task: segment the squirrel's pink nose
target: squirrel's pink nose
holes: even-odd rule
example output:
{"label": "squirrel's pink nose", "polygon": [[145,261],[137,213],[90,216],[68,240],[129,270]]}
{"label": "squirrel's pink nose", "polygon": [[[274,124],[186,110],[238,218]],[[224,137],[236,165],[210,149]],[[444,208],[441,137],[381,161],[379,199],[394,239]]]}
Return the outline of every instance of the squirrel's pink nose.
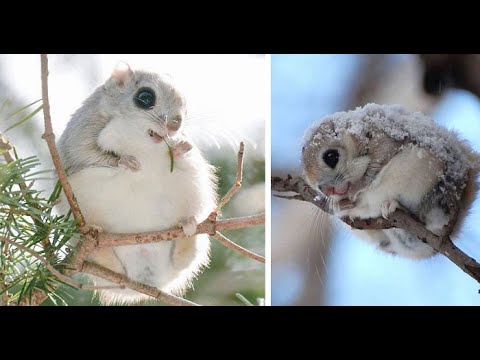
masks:
{"label": "squirrel's pink nose", "polygon": [[319,186],[319,188],[326,196],[337,195],[345,195],[348,191],[350,187],[350,182],[345,184],[337,187],[333,186]]}
{"label": "squirrel's pink nose", "polygon": [[335,188],[331,186],[319,186],[319,188],[322,192],[324,194],[327,196],[334,195],[335,193]]}

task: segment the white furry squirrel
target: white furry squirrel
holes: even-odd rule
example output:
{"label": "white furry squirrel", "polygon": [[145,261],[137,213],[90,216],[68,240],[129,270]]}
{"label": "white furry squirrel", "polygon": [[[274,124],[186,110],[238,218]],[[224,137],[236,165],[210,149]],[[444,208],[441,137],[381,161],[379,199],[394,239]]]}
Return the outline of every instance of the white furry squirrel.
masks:
{"label": "white furry squirrel", "polygon": [[[133,233],[163,230],[181,225],[188,236],[196,233],[196,223],[204,220],[216,206],[216,179],[213,168],[204,158],[198,149],[186,140],[182,132],[182,124],[186,115],[186,106],[184,98],[170,82],[155,73],[133,70],[127,65],[120,65],[115,68],[110,78],[91,95],[73,115],[58,143],[60,154],[70,182],[87,224],[96,225],[106,232],[119,233]],[[191,280],[209,261],[209,235],[203,234],[194,237],[141,245],[115,247],[98,250],[91,255],[89,259],[114,271],[126,275],[131,279],[179,295],[191,284]],[[100,300],[104,303],[133,303],[150,297],[129,289],[100,290]],[[112,285],[108,281],[91,276],[97,285]],[[171,153],[165,141],[169,142]]]}
{"label": "white furry squirrel", "polygon": [[[302,153],[303,175],[308,184],[322,195],[326,196],[332,211],[337,216],[364,219],[382,217],[386,218],[399,207],[403,207],[423,221],[427,229],[440,236],[444,225],[456,220],[453,236],[457,233],[478,189],[477,176],[480,169],[480,155],[474,152],[469,145],[454,133],[434,123],[432,119],[418,112],[410,113],[399,106],[369,104],[347,112],[339,112],[324,118],[310,127],[305,133]],[[383,230],[353,230],[357,235],[373,243],[381,250],[409,258],[424,258],[436,254],[435,250],[411,233],[395,228]]]}

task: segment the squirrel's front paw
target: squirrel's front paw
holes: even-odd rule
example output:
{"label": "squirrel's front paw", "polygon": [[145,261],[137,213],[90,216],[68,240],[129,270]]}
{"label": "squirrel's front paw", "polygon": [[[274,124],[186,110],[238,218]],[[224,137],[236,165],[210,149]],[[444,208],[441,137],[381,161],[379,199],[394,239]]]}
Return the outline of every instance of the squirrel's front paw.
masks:
{"label": "squirrel's front paw", "polygon": [[337,216],[341,218],[344,217],[349,216],[351,212],[350,210],[354,208],[355,208],[355,203],[349,199],[347,198],[345,199],[341,199],[341,200],[337,202],[333,202],[332,207],[333,213]]}
{"label": "squirrel's front paw", "polygon": [[181,140],[172,147],[172,150],[174,158],[177,159],[181,156],[185,154],[193,148],[193,146],[187,141]]}
{"label": "squirrel's front paw", "polygon": [[141,169],[141,165],[138,161],[134,156],[126,155],[122,155],[119,160],[118,162],[118,166],[126,170],[130,170],[135,172],[140,170]]}
{"label": "squirrel's front paw", "polygon": [[98,233],[102,233],[104,231],[102,227],[98,226],[99,225],[91,224],[93,225],[89,225],[90,229]]}
{"label": "squirrel's front paw", "polygon": [[192,236],[196,233],[197,229],[197,223],[194,217],[191,217],[180,221],[180,225],[187,236]]}
{"label": "squirrel's front paw", "polygon": [[381,213],[383,218],[388,220],[388,216],[394,212],[395,212],[396,209],[400,207],[400,205],[398,201],[391,199],[393,200],[387,200],[382,203],[381,208]]}
{"label": "squirrel's front paw", "polygon": [[349,199],[347,198],[343,199],[338,202],[338,207],[340,211],[354,208],[355,207],[355,203]]}

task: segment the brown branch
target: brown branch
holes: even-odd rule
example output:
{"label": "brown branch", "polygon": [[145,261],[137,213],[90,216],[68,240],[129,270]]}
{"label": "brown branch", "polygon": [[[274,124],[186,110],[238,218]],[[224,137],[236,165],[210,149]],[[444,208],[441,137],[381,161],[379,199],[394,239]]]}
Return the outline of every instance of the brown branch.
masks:
{"label": "brown branch", "polygon": [[244,248],[233,242],[226,237],[222,234],[217,231],[212,237],[227,247],[257,261],[264,263],[265,263],[265,257],[264,257]]}
{"label": "brown branch", "polygon": [[238,154],[237,163],[237,172],[236,181],[220,201],[215,210],[211,213],[209,217],[211,220],[215,219],[220,211],[223,207],[223,206],[227,204],[233,196],[240,188],[242,184],[243,174],[243,168],[244,148],[244,144],[245,143],[241,142]]}
{"label": "brown branch", "polygon": [[104,267],[89,261],[85,261],[80,271],[82,272],[101,277],[117,284],[121,285],[150,296],[156,299],[172,305],[183,306],[199,306],[195,303],[164,292],[154,287],[138,282],[131,280],[125,276],[108,269]]}
{"label": "brown branch", "polygon": [[42,138],[46,140],[58,177],[62,185],[63,190],[75,218],[78,222],[81,229],[85,226],[85,221],[77,201],[70,185],[68,181],[67,176],[62,164],[55,142],[55,137],[52,126],[48,90],[48,59],[46,54],[41,54],[41,73],[42,91],[43,107],[45,130]]}
{"label": "brown branch", "polygon": [[[361,230],[367,229],[372,230],[376,230],[394,228],[401,228],[415,234],[418,238],[449,259],[466,273],[479,282],[480,282],[480,264],[457,247],[453,243],[449,237],[452,229],[452,224],[445,226],[445,236],[438,236],[426,229],[424,224],[415,218],[412,214],[408,214],[401,210],[397,210],[389,216],[388,220],[383,218],[358,220],[345,219],[340,219],[353,228]],[[307,185],[301,177],[293,178],[289,175],[286,179],[276,177],[272,177],[271,182],[272,191],[283,192],[293,192],[299,194],[294,197],[286,197],[298,200],[305,201],[312,203],[325,212],[330,213],[327,208],[325,198],[321,198],[316,192]]]}
{"label": "brown branch", "polygon": [[[181,227],[167,230],[143,233],[127,234],[105,233],[98,233],[96,240],[99,244],[94,248],[102,248],[115,246],[134,245],[156,242],[178,238],[186,236]],[[223,231],[249,227],[264,224],[265,220],[265,214],[261,214],[223,220],[218,220],[212,221],[208,218],[197,226],[197,232],[194,234],[208,234],[213,236],[217,230]]]}

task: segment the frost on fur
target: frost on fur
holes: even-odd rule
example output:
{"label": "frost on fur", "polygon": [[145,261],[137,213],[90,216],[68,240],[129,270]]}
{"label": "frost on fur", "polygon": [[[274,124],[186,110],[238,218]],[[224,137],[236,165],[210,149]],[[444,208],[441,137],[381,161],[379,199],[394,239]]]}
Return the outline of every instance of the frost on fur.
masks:
{"label": "frost on fur", "polygon": [[[396,208],[401,207],[416,215],[435,234],[440,235],[444,226],[451,221],[456,222],[456,231],[460,228],[463,219],[475,196],[477,189],[477,175],[480,168],[480,156],[474,152],[466,141],[461,140],[456,133],[438,125],[429,117],[418,112],[409,112],[397,105],[383,105],[369,104],[351,111],[334,113],[313,124],[305,133],[303,141],[302,160],[305,179],[311,187],[327,196],[332,210],[337,216],[364,219],[382,217],[387,218]],[[367,237],[382,250],[411,258],[420,258],[434,255],[434,251],[409,232],[391,229],[365,232],[362,237]]]}

